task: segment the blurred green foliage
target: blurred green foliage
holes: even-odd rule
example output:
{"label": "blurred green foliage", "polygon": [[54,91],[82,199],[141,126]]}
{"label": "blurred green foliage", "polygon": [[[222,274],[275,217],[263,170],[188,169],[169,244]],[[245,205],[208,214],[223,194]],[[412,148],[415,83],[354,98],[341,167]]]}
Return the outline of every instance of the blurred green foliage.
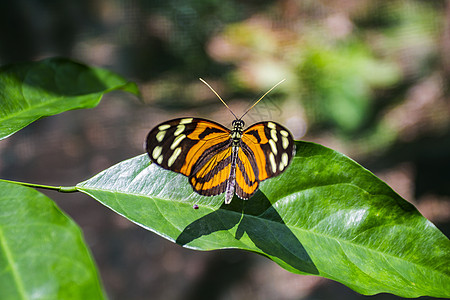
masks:
{"label": "blurred green foliage", "polygon": [[297,75],[305,90],[304,99],[305,105],[312,121],[318,124],[324,123],[338,129],[343,133],[350,133],[362,127],[368,120],[367,116],[371,113],[373,89],[387,87],[397,83],[400,78],[400,74],[394,63],[385,62],[375,57],[361,40],[342,42],[332,48],[322,47],[313,43],[306,48],[304,58],[298,67]]}
{"label": "blurred green foliage", "polygon": [[[2,4],[3,20],[8,20],[8,9],[15,9],[15,34],[0,30],[0,34],[9,37],[11,47],[3,47],[0,58],[20,54],[24,47],[15,50],[13,45],[26,45],[27,55],[34,50],[35,58],[59,48],[59,54],[71,56],[66,49],[75,49],[82,60],[93,53],[100,53],[106,48],[106,55],[96,54],[93,60],[102,60],[114,70],[143,83],[144,89],[144,101],[166,108],[183,110],[205,104],[218,102],[211,96],[209,102],[196,103],[199,93],[198,76],[210,81],[221,83],[227,99],[257,96],[285,77],[287,81],[276,90],[285,97],[275,97],[284,112],[281,99],[295,100],[304,109],[302,117],[310,135],[326,131],[337,134],[346,141],[362,138],[361,143],[388,136],[382,145],[388,145],[404,132],[385,118],[389,111],[407,101],[407,94],[417,83],[442,69],[442,32],[445,25],[445,1],[360,1],[353,3],[336,1],[324,2],[302,1],[234,1],[203,0],[133,1],[95,2],[91,4],[84,2],[67,7],[46,3],[39,6],[22,0],[17,3]],[[35,8],[35,15],[28,15],[19,7]],[[58,39],[58,28],[64,29],[68,38]],[[32,26],[39,23],[44,15],[47,21],[45,26]],[[41,42],[29,36],[46,36]]]}
{"label": "blurred green foliage", "polygon": [[363,143],[370,143],[371,139],[386,136],[383,146],[395,140],[398,129],[384,123],[384,114],[398,102],[407,101],[405,94],[410,87],[433,72],[438,68],[438,36],[443,20],[443,15],[436,3],[393,1],[386,3],[375,1],[358,11],[351,13],[317,15],[321,8],[315,7],[316,13],[306,15],[304,21],[293,20],[283,23],[272,15],[266,15],[227,25],[222,36],[228,48],[235,48],[219,54],[219,58],[236,66],[229,72],[241,80],[229,81],[233,83],[240,82],[240,88],[265,89],[269,81],[276,82],[276,76],[287,76],[297,88],[285,89],[286,97],[300,101],[305,110],[309,130],[332,130],[345,139],[364,136]]}

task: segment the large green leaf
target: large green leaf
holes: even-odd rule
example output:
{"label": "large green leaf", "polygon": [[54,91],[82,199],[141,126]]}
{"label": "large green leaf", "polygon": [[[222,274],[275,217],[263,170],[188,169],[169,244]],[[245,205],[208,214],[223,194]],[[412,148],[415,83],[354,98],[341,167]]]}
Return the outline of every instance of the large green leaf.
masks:
{"label": "large green leaf", "polygon": [[94,262],[84,242],[80,230],[76,224],[59,210],[51,199],[33,189],[0,181],[0,299],[104,299],[103,293]]}
{"label": "large green leaf", "polygon": [[103,94],[113,90],[120,89],[139,94],[136,85],[109,71],[98,68],[94,68],[62,58],[53,58],[37,62],[23,63],[4,66],[0,68],[0,139],[6,138],[39,118],[57,114],[69,110],[95,107],[99,102]]}
{"label": "large green leaf", "polygon": [[[406,297],[425,296],[450,297],[450,241],[431,223],[420,214],[413,205],[407,202],[371,173],[344,155],[319,145],[305,142],[298,142],[296,155],[290,167],[282,175],[262,183],[259,191],[247,202],[234,197],[230,205],[224,205],[224,196],[204,197],[193,193],[186,177],[151,164],[145,154],[120,163],[77,185],[78,189],[90,195],[108,207],[139,225],[183,246],[201,250],[236,248],[254,251],[270,258],[288,270],[296,273],[318,275],[336,280],[363,294],[387,292]],[[198,205],[198,209],[193,209],[193,205]]]}

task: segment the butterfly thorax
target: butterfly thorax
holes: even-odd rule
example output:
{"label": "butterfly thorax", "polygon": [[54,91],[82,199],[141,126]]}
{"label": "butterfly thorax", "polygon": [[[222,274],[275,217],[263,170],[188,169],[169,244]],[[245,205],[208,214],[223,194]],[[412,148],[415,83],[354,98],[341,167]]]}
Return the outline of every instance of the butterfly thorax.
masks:
{"label": "butterfly thorax", "polygon": [[232,147],[230,173],[228,177],[225,193],[225,203],[230,203],[233,196],[235,192],[236,168],[236,163],[239,149],[243,132],[243,128],[245,124],[243,120],[237,119],[232,122],[232,130],[230,134],[230,137],[232,141]]}
{"label": "butterfly thorax", "polygon": [[232,144],[234,147],[238,147],[240,144],[241,139],[243,132],[243,128],[245,124],[244,121],[237,119],[232,122],[232,126],[233,128],[230,134],[230,138],[232,139]]}

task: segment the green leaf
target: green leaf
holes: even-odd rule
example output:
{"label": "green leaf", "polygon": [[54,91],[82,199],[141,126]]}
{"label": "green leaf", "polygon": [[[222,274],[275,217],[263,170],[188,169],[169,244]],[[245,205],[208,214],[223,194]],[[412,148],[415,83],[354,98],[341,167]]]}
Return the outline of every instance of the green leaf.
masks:
{"label": "green leaf", "polygon": [[[423,295],[438,297],[450,297],[450,242],[437,228],[420,214],[413,205],[407,202],[371,173],[344,155],[319,145],[305,142],[297,142],[297,152],[290,167],[280,176],[263,182],[258,192],[248,202],[234,197],[230,205],[224,205],[224,195],[209,197],[199,196],[193,192],[186,177],[150,164],[146,154],[124,161],[77,185],[78,189],[90,195],[108,207],[139,225],[183,246],[201,250],[235,248],[253,251],[266,256],[291,272],[323,276],[338,281],[365,295],[387,292],[405,297],[417,297]],[[198,205],[198,209],[193,209],[193,205]]]}
{"label": "green leaf", "polygon": [[23,63],[4,66],[0,68],[0,139],[4,139],[38,119],[43,117],[57,114],[69,110],[95,107],[99,102],[104,94],[113,90],[121,89],[139,95],[136,85],[109,71],[98,68],[94,68],[62,58],[52,58],[37,62]]}
{"label": "green leaf", "polygon": [[104,299],[103,293],[95,265],[86,246],[78,226],[58,209],[52,200],[33,189],[0,181],[0,299]]}

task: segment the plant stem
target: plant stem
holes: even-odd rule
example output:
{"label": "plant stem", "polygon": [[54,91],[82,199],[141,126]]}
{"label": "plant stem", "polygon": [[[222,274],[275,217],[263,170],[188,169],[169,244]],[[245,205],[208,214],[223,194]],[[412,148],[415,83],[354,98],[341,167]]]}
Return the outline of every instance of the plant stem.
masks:
{"label": "plant stem", "polygon": [[37,188],[52,190],[65,193],[78,192],[76,186],[69,187],[57,186],[40,185],[40,184],[27,183],[23,182],[0,179],[0,181],[17,184],[24,186],[30,187]]}

